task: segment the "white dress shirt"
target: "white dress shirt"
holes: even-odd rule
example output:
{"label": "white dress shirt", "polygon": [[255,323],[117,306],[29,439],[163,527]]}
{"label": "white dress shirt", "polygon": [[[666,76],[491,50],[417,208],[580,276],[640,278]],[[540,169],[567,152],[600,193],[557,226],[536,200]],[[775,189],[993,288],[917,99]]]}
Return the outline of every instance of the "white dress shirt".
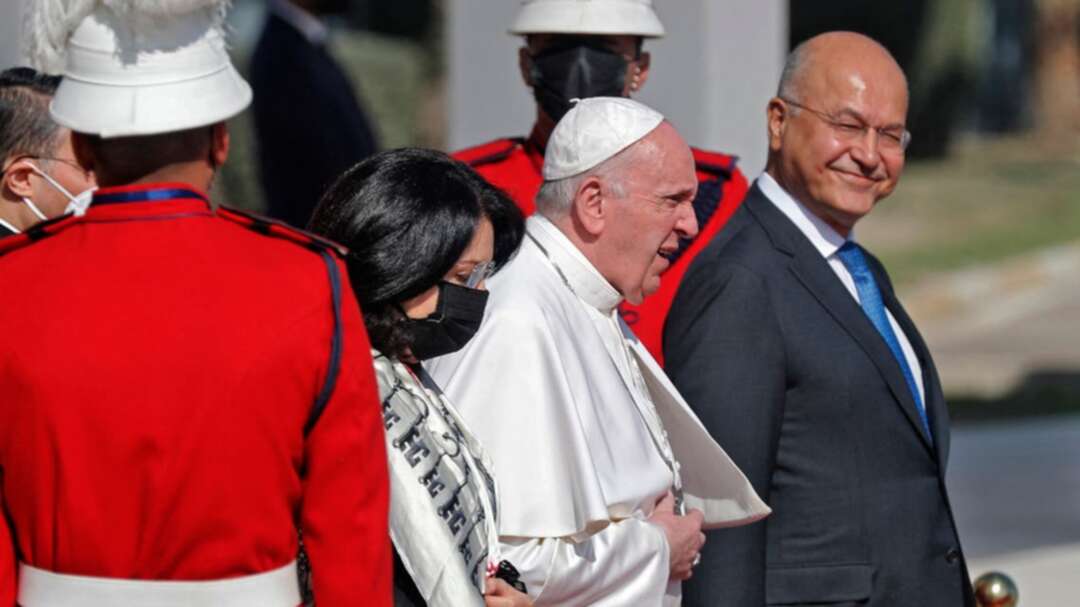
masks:
{"label": "white dress shirt", "polygon": [[[816,216],[784,190],[769,173],[762,173],[757,180],[758,186],[765,195],[800,231],[820,253],[854,299],[860,302],[854,280],[837,253],[847,240],[820,218]],[[925,404],[922,368],[908,338],[891,313],[886,307],[887,318],[899,342],[901,349],[914,378],[921,402]],[[848,238],[854,242],[853,232]]]}

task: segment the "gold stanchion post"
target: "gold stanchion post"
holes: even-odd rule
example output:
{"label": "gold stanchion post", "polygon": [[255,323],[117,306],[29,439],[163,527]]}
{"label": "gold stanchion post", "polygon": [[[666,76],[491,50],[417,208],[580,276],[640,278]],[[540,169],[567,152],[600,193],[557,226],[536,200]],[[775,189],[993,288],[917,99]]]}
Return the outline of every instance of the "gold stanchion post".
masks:
{"label": "gold stanchion post", "polygon": [[1019,594],[1016,585],[1010,577],[1000,572],[993,571],[982,575],[974,582],[974,591],[976,602],[980,607],[1014,607],[1018,604]]}

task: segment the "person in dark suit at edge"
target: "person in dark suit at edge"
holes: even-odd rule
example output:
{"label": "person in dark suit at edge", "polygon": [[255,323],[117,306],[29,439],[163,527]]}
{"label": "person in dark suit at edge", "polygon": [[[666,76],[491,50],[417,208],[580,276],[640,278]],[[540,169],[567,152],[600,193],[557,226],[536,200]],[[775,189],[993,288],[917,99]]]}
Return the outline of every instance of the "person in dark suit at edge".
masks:
{"label": "person in dark suit at edge", "polygon": [[665,329],[666,369],[682,394],[775,512],[765,521],[748,527],[712,532],[696,575],[685,586],[684,605],[854,605],[920,607],[973,605],[971,587],[944,481],[949,445],[948,416],[938,375],[925,342],[897,299],[887,273],[879,261],[854,241],[852,230],[899,182],[910,137],[905,125],[908,101],[907,79],[887,49],[863,35],[833,31],[797,46],[786,62],[777,96],[768,102],[769,159],[765,173],[758,178],[724,234],[696,259],[677,295]]}
{"label": "person in dark suit at edge", "polygon": [[82,216],[88,206],[95,183],[93,174],[80,167],[74,159],[71,131],[54,122],[49,115],[49,105],[62,79],[58,76],[43,74],[31,68],[19,66],[0,71],[0,238],[20,233],[41,222],[71,212]]}
{"label": "person in dark suit at edge", "polygon": [[298,227],[305,227],[323,191],[344,171],[377,151],[377,138],[348,77],[326,48],[328,29],[318,16],[343,12],[347,5],[343,0],[267,0],[268,17],[251,60],[251,82],[254,94],[253,105],[261,181],[267,202],[266,214]]}

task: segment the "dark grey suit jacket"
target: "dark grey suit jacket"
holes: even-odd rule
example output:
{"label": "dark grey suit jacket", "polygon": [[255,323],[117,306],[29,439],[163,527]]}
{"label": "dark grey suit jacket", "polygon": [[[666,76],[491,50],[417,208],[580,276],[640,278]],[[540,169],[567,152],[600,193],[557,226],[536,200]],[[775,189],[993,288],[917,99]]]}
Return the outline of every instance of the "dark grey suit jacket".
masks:
{"label": "dark grey suit jacket", "polygon": [[376,135],[349,79],[325,48],[313,45],[289,23],[271,12],[251,60],[251,85],[254,92],[253,109],[257,140],[261,181],[267,201],[266,214],[301,228],[305,227],[323,193],[346,170],[377,151]]}
{"label": "dark grey suit jacket", "polygon": [[923,433],[916,405],[894,356],[860,307],[810,241],[754,186],[733,220],[690,267],[667,319],[664,343],[667,372],[709,430],[775,511],[764,521],[747,527],[711,532],[694,576],[684,587],[684,605],[758,606],[815,604],[923,607],[973,605],[969,579],[945,488],[944,475],[949,445],[948,417],[936,369],[924,341],[894,295],[889,278],[877,259],[867,254],[886,305],[910,341],[922,366],[932,441]]}

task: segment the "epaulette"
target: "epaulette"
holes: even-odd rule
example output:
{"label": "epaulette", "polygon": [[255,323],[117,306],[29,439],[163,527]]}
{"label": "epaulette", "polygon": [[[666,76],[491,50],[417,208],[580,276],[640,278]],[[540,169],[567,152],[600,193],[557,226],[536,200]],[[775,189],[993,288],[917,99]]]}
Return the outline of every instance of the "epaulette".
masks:
{"label": "epaulette", "polygon": [[466,163],[471,167],[475,167],[505,160],[515,149],[524,144],[525,139],[520,137],[498,139],[487,143],[455,152],[452,156],[456,159]]}
{"label": "epaulette", "polygon": [[217,215],[261,234],[291,241],[319,253],[325,263],[331,291],[331,302],[333,313],[333,326],[326,377],[313,405],[304,428],[305,437],[312,432],[333,394],[341,368],[341,360],[344,337],[341,312],[343,283],[347,285],[332,257],[335,254],[343,258],[347,255],[349,249],[332,241],[299,229],[280,221],[239,209],[218,206]]}
{"label": "epaulette", "polygon": [[300,229],[278,220],[256,214],[245,210],[224,206],[218,206],[217,214],[223,218],[265,235],[284,239],[317,251],[331,251],[343,259],[348,253],[348,248],[333,241]]}
{"label": "epaulette", "polygon": [[726,178],[730,178],[735,169],[738,160],[737,156],[729,155],[718,152],[707,151],[696,148],[691,148],[697,171],[715,174]]}
{"label": "epaulette", "polygon": [[37,223],[20,233],[9,236],[0,240],[0,255],[22,248],[45,238],[56,234],[81,220],[72,214],[66,214]]}

